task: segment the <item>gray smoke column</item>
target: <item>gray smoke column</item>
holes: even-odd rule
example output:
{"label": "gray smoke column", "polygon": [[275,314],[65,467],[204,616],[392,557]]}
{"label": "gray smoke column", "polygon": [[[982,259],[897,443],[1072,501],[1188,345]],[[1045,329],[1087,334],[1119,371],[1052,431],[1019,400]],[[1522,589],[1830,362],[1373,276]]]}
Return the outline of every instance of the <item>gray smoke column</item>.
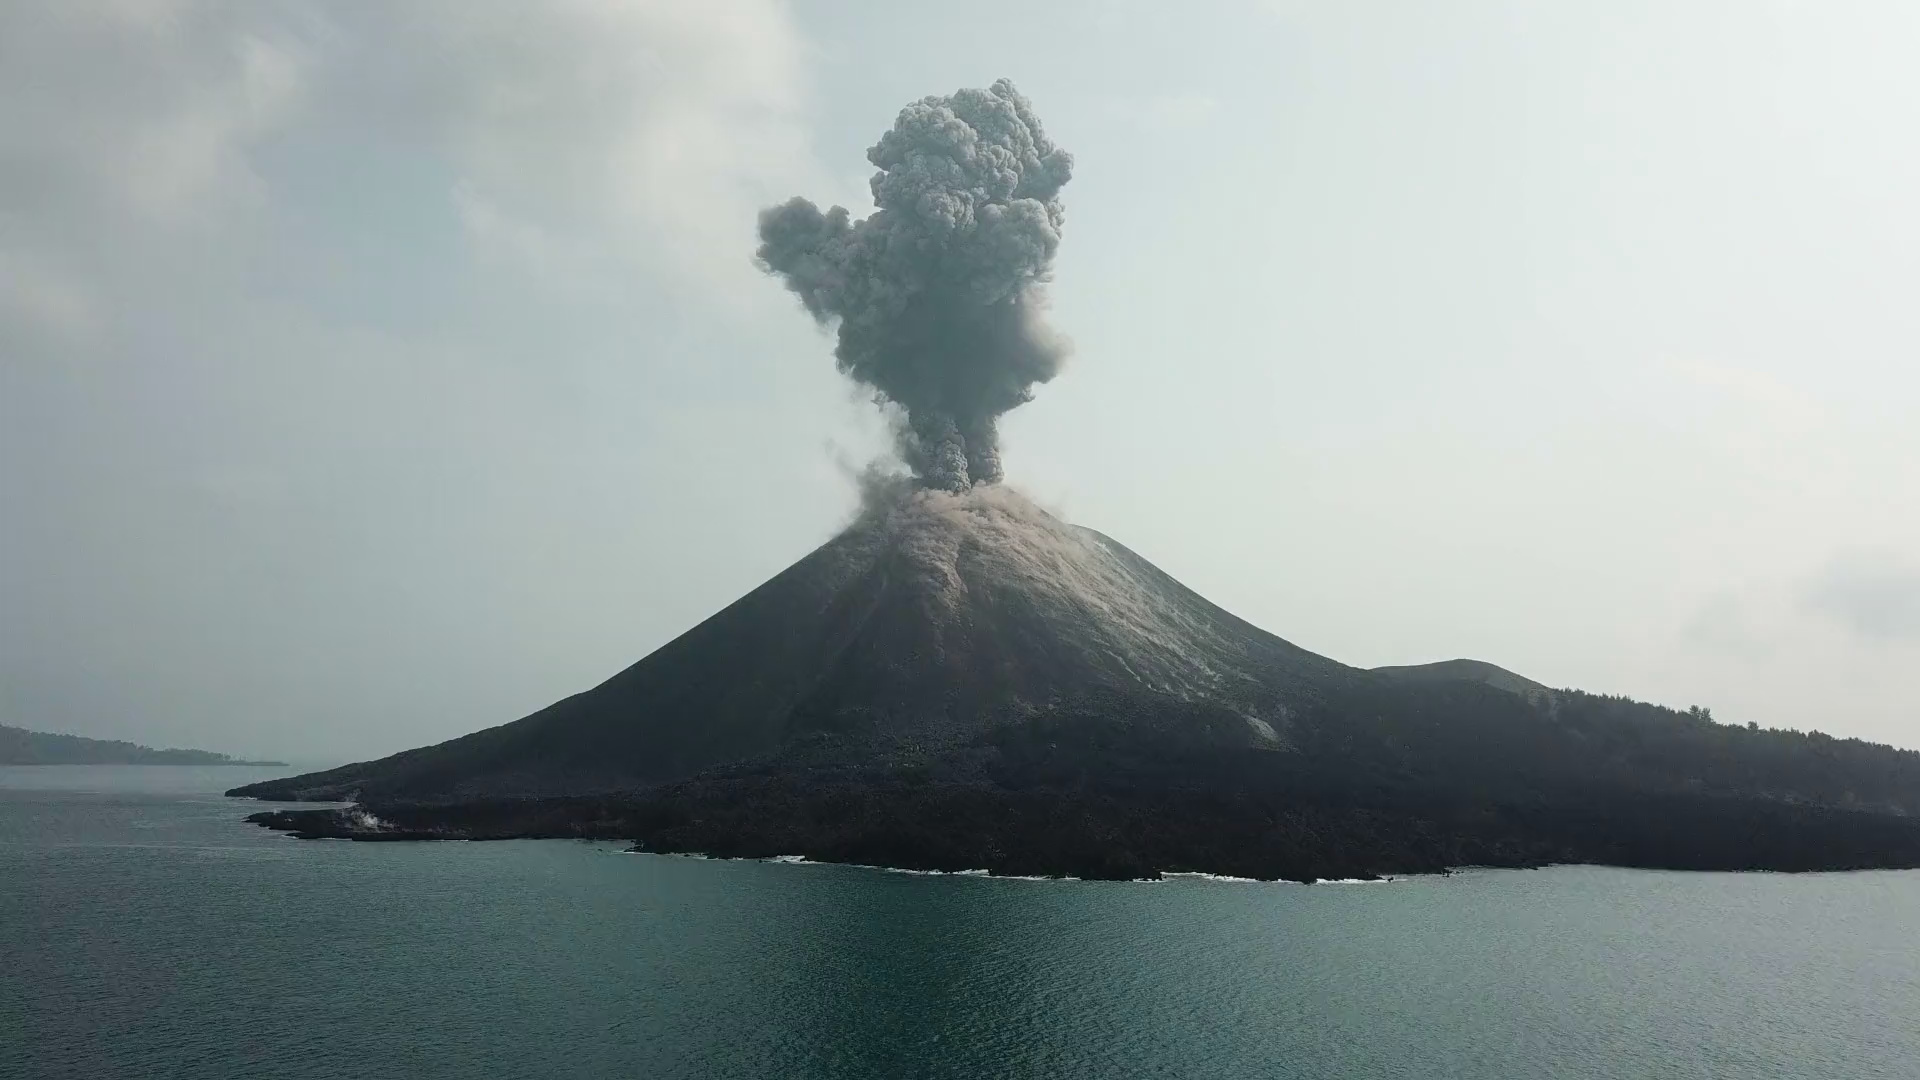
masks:
{"label": "gray smoke column", "polygon": [[907,106],[866,156],[878,170],[870,184],[877,210],[858,222],[840,205],[824,212],[801,196],[760,213],[758,263],[781,277],[822,325],[838,320],[837,367],[906,411],[901,452],[925,485],[955,492],[1001,479],[996,426],[999,415],[1031,399],[1034,385],[1053,378],[1067,353],[1067,342],[1043,324],[1041,291],[1059,244],[1064,213],[1058,192],[1070,177],[1072,157],[1049,141],[1027,100],[1004,78],[990,87],[928,97]]}

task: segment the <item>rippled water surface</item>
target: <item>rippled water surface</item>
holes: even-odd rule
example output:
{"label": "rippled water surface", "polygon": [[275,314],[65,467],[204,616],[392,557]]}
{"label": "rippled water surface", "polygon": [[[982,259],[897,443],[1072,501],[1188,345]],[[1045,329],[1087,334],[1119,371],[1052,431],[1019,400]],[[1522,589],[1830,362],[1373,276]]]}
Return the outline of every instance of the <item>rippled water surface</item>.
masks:
{"label": "rippled water surface", "polygon": [[256,807],[212,792],[286,770],[154,768],[0,769],[0,1077],[797,1077],[1898,1078],[1920,1077],[1920,874],[1704,875],[1575,868],[1315,887],[1190,881],[1114,885],[903,875],[851,868],[631,856],[608,844],[533,842],[396,845],[291,841],[239,821]]}

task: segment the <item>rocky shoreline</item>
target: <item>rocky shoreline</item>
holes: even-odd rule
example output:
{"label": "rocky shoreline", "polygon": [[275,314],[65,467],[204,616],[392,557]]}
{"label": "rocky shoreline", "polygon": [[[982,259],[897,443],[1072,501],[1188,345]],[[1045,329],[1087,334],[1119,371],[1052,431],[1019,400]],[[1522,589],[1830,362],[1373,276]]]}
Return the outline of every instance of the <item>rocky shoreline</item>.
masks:
{"label": "rocky shoreline", "polygon": [[[1182,863],[1163,867],[1150,866],[1095,848],[1058,860],[1008,859],[1002,844],[969,849],[948,846],[939,850],[889,845],[884,852],[871,845],[862,845],[857,855],[845,850],[773,851],[749,838],[711,835],[705,845],[691,837],[637,838],[626,820],[601,816],[575,820],[546,807],[528,807],[524,819],[472,807],[412,808],[386,811],[391,819],[357,807],[265,810],[248,816],[245,821],[304,840],[347,840],[359,842],[412,842],[570,839],[627,842],[632,853],[711,858],[844,865],[912,873],[981,875],[1012,878],[1099,881],[1141,881],[1187,876],[1246,881],[1369,881],[1420,874],[1445,875],[1448,867],[1429,865],[1386,873],[1328,866],[1317,874],[1298,864],[1262,872],[1238,862],[1236,875]],[[1531,868],[1532,863],[1512,863],[1501,867]]]}
{"label": "rocky shoreline", "polygon": [[1304,882],[1445,873],[1460,867],[1521,868],[1577,863],[1678,870],[1807,872],[1920,867],[1920,820],[1744,800],[1645,794],[1634,807],[1445,804],[1364,806],[1308,799],[1264,806],[1243,793],[1222,798],[1200,793],[1129,800],[1108,794],[1002,790],[899,782],[857,787],[844,783],[789,784],[765,777],[717,779],[689,787],[628,797],[493,801],[459,804],[281,808],[254,813],[246,820],[300,838],[377,842],[528,839],[584,839],[632,843],[634,851],[749,859],[800,857],[808,861],[944,872],[984,870],[997,876],[1137,880],[1174,872]]}
{"label": "rocky shoreline", "polygon": [[[1457,684],[1344,703],[1337,713],[1299,718],[1286,748],[1250,746],[1238,715],[1213,706],[1100,704],[1051,710],[940,747],[903,739],[821,735],[796,740],[778,756],[717,767],[683,780],[610,793],[479,797],[443,790],[316,790],[301,778],[239,787],[228,794],[280,801],[350,799],[352,807],[266,809],[249,820],[299,837],[372,841],[576,838],[633,842],[638,850],[732,858],[802,857],[811,861],[951,872],[984,869],[998,875],[1132,880],[1177,871],[1266,880],[1312,881],[1439,873],[1465,866],[1517,868],[1580,863],[1679,870],[1800,872],[1920,867],[1920,817],[1905,779],[1913,765],[1902,751],[1731,731],[1643,706],[1567,693],[1542,705],[1493,688]],[[1729,740],[1795,751],[1777,758],[1722,752]],[[1690,740],[1662,761],[1645,752],[1654,737]]]}

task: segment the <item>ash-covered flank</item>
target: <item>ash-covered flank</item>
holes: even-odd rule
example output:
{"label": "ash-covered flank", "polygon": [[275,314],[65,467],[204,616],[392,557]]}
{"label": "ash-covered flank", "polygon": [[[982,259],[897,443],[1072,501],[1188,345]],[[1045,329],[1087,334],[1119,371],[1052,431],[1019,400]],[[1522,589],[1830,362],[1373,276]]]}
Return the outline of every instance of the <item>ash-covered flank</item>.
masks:
{"label": "ash-covered flank", "polygon": [[1067,524],[1006,486],[981,486],[959,493],[900,485],[874,497],[851,527],[754,591],[608,681],[514,723],[385,759],[239,789],[246,795],[302,799],[575,795],[619,791],[685,777],[718,764],[773,755],[794,740],[817,732],[943,744],[1017,718],[1024,712],[1093,695],[1135,694],[1226,703],[1243,716],[1249,732],[1267,742],[1283,743],[1290,718],[1353,670],[1294,646],[1213,605],[1123,546],[1096,532]]}

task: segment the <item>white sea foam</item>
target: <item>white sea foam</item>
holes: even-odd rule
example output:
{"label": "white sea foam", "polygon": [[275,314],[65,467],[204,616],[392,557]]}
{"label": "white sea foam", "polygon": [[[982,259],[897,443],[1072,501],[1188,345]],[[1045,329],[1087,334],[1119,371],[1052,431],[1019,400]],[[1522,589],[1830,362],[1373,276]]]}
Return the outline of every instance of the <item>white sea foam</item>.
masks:
{"label": "white sea foam", "polygon": [[1202,872],[1182,871],[1184,872],[1162,872],[1161,876],[1163,880],[1171,879],[1180,880],[1194,880],[1229,883],[1258,883],[1259,879],[1207,873]]}
{"label": "white sea foam", "polygon": [[[909,876],[991,878],[995,880],[1033,882],[1083,882],[1081,878],[1070,876],[1027,875],[995,875],[988,869],[981,868],[952,871],[891,867],[869,864],[835,863],[813,860],[799,854],[787,854],[747,860],[780,865],[835,866]],[[1157,879],[1133,879],[1132,883],[1152,884],[1158,881],[1199,881],[1230,884],[1264,884],[1297,885],[1303,883],[1289,880],[1264,881],[1260,879],[1193,871],[1163,871]],[[1321,879],[1313,884],[1340,885],[1382,884],[1408,879],[1385,876],[1380,878]],[[711,861],[734,861],[699,853],[652,852],[623,849],[622,854],[650,855]]]}
{"label": "white sea foam", "polygon": [[803,855],[789,854],[766,857],[755,861],[786,865],[843,865],[853,868],[919,876],[955,876],[982,877],[993,876],[989,869],[970,869],[955,871],[929,870],[889,867],[866,864],[838,864],[809,859]]}
{"label": "white sea foam", "polygon": [[956,876],[979,877],[991,876],[991,871],[986,869],[972,869],[952,871],[900,868],[879,866],[863,864],[849,864],[865,869],[878,870],[883,872],[919,876]]}

